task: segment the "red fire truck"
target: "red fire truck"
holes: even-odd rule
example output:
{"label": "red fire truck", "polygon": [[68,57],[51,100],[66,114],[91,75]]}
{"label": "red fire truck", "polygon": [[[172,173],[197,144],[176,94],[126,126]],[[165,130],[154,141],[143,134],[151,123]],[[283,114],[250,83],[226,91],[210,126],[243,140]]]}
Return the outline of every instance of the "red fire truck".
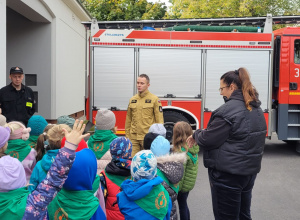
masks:
{"label": "red fire truck", "polygon": [[[194,129],[205,128],[213,110],[223,104],[223,99],[218,92],[220,76],[228,71],[244,67],[248,69],[253,83],[258,91],[268,128],[267,137],[271,138],[272,132],[277,132],[279,140],[292,141],[300,140],[300,76],[300,27],[288,27],[272,32],[272,23],[296,23],[300,20],[300,16],[273,17],[269,14],[267,17],[251,18],[205,19],[179,20],[145,21],[103,22],[84,23],[91,28],[91,36],[89,48],[90,54],[89,95],[87,102],[87,118],[93,122],[98,108],[109,108],[115,113],[117,120],[118,134],[124,134],[126,111],[130,97],[137,93],[136,80],[139,75],[144,73],[150,76],[150,91],[161,99],[168,139],[171,139],[174,122],[181,121],[188,121]],[[232,32],[212,31],[201,32],[188,30],[189,31],[137,30],[131,28],[141,28],[146,25],[158,28],[181,24],[214,25],[220,26],[236,24],[241,25],[253,25],[264,27],[263,34],[260,27],[256,28],[256,33],[241,32],[236,29]]]}

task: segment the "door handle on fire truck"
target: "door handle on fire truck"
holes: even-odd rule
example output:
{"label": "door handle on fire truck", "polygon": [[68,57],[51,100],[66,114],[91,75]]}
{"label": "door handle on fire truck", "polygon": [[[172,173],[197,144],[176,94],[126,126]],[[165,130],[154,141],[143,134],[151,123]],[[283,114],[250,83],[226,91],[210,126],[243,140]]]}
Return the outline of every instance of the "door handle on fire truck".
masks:
{"label": "door handle on fire truck", "polygon": [[297,83],[293,82],[290,82],[290,87],[289,85],[290,89],[291,90],[297,90]]}
{"label": "door handle on fire truck", "polygon": [[176,98],[176,96],[172,94],[168,94],[163,97],[165,98]]}
{"label": "door handle on fire truck", "polygon": [[110,110],[112,111],[116,111],[121,110],[119,108],[115,107],[111,107]]}

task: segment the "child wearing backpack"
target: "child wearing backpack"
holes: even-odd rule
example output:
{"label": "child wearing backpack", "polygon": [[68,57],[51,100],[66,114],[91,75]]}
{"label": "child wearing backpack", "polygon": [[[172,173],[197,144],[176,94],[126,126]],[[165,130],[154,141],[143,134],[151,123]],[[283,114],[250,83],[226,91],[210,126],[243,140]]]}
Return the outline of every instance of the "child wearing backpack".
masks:
{"label": "child wearing backpack", "polygon": [[184,166],[184,175],[179,185],[178,201],[180,217],[180,220],[190,220],[190,214],[189,209],[187,203],[188,196],[190,191],[194,188],[197,176],[198,170],[198,159],[199,145],[194,145],[189,149],[186,141],[189,136],[193,134],[191,126],[186,122],[180,121],[175,124],[173,131],[173,152],[185,152],[187,155],[187,161]]}

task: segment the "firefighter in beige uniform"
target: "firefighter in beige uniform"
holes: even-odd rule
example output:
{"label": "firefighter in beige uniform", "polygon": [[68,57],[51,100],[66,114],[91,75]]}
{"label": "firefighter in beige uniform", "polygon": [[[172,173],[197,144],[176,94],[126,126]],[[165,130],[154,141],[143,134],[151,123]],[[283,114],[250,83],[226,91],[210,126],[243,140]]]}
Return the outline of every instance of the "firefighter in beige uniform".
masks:
{"label": "firefighter in beige uniform", "polygon": [[148,91],[148,87],[150,86],[149,81],[150,83],[149,77],[145,74],[143,74],[138,77],[137,82],[138,94],[137,94],[131,98],[128,106],[125,127],[125,132],[126,136],[131,140],[133,146],[132,153],[132,157],[138,152],[143,149],[143,142],[145,134],[147,134],[149,129],[151,125],[155,123],[159,123],[164,124],[163,117],[163,113],[161,104],[159,98],[153,94]]}

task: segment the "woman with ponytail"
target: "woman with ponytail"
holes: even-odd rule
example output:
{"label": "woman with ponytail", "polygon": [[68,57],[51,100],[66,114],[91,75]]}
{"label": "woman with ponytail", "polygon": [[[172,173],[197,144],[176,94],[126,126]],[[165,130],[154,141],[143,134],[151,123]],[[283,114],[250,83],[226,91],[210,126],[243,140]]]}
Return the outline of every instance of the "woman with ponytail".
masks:
{"label": "woman with ponytail", "polygon": [[225,103],[213,112],[206,129],[202,130],[198,130],[191,136],[187,140],[189,147],[193,146],[195,142],[203,149],[203,154],[204,166],[208,169],[208,173],[210,182],[212,199],[214,215],[216,220],[233,219],[238,219],[251,220],[250,208],[251,204],[252,191],[257,174],[260,170],[267,129],[263,112],[260,106],[260,102],[258,98],[258,94],[251,82],[248,72],[244,67],[237,70],[228,72],[222,75],[220,79],[220,94],[224,97]]}

